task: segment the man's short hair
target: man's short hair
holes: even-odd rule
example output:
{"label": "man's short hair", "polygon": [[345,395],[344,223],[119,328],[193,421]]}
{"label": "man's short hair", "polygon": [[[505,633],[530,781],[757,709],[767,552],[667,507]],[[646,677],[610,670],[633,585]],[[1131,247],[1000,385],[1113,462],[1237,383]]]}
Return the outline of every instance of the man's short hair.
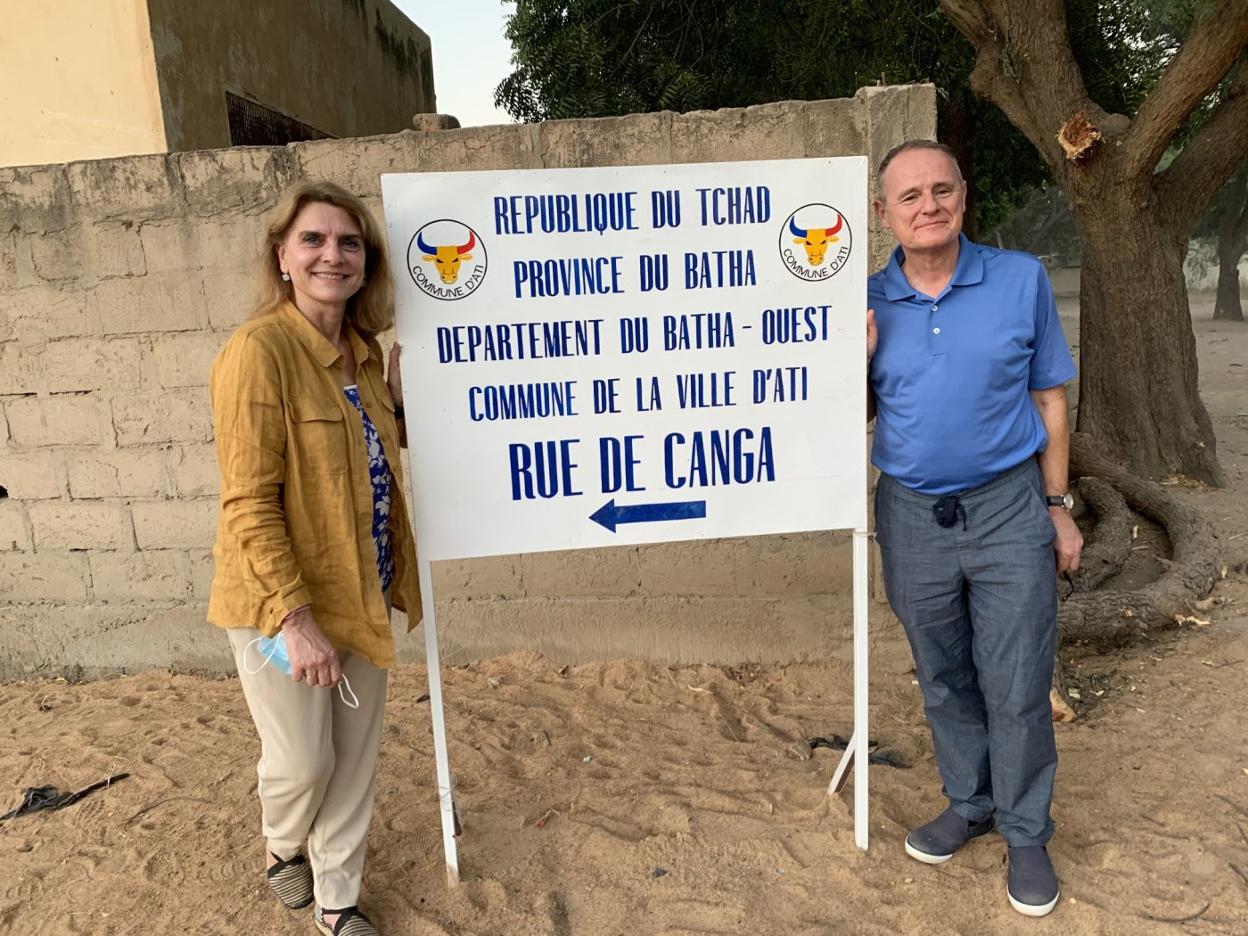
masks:
{"label": "man's short hair", "polygon": [[876,191],[882,196],[883,187],[882,181],[885,171],[890,164],[899,154],[911,150],[933,150],[938,151],[946,155],[952,163],[959,182],[965,184],[955,152],[945,144],[935,141],[924,139],[912,139],[904,142],[891,149],[885,156],[879,165],[876,177]]}

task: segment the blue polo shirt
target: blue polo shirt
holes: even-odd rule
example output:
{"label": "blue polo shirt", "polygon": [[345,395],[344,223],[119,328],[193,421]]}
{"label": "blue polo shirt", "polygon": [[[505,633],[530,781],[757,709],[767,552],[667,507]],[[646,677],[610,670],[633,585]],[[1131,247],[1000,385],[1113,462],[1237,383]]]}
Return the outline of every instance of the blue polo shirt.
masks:
{"label": "blue polo shirt", "polygon": [[879,469],[919,493],[938,496],[978,487],[1047,447],[1047,434],[1029,391],[1059,386],[1077,373],[1063,333],[1048,278],[1040,261],[1028,254],[976,245],[960,234],[958,263],[950,282],[937,297],[916,292],[903,275],[904,254],[898,246],[886,267],[868,279],[868,298],[878,326],[879,342],[868,373],[878,406],[872,460]]}

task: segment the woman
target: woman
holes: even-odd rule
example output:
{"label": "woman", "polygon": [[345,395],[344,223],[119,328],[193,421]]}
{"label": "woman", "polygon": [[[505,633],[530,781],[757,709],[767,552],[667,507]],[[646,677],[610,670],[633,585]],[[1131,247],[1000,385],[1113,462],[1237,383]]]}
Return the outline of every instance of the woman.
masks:
{"label": "woman", "polygon": [[375,789],[375,772],[388,668],[394,660],[390,604],[407,611],[412,627],[422,618],[415,550],[404,503],[399,453],[403,418],[397,345],[391,349],[387,381],[376,336],[393,323],[390,271],[377,224],[359,199],[334,184],[302,182],[286,190],[270,216],[261,259],[262,293],[253,317],[230,338],[212,366],[211,394],[221,479],[220,516],[208,620],[228,630],[245,695],[263,747],[258,769],[268,883],[278,899],[293,910],[316,901],[315,924],[330,936],[368,936],[377,932],[357,906]]}

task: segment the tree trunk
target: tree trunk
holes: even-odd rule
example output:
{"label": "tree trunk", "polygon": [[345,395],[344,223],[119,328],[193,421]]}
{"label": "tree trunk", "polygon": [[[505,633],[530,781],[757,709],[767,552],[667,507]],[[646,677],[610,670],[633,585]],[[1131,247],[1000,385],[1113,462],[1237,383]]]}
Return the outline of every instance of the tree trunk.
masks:
{"label": "tree trunk", "polygon": [[1213,319],[1240,322],[1245,322],[1241,299],[1238,264],[1243,251],[1236,253],[1219,251],[1219,273]]}
{"label": "tree trunk", "polygon": [[1087,192],[1071,193],[1071,213],[1081,235],[1083,250],[1080,308],[1080,381],[1077,429],[1096,437],[1137,472],[1154,479],[1179,474],[1218,486],[1223,482],[1211,421],[1198,393],[1198,361],[1182,267],[1185,236],[1167,229],[1148,194],[1121,189],[1110,197],[1098,186],[1086,185]]}
{"label": "tree trunk", "polygon": [[1245,322],[1240,294],[1239,263],[1246,247],[1244,231],[1236,229],[1244,206],[1233,203],[1219,219],[1218,232],[1218,249],[1219,271],[1213,319]]}
{"label": "tree trunk", "polygon": [[1248,244],[1248,165],[1243,165],[1233,176],[1223,193],[1221,214],[1217,217],[1219,273],[1213,319],[1244,322],[1241,300],[1238,266]]}

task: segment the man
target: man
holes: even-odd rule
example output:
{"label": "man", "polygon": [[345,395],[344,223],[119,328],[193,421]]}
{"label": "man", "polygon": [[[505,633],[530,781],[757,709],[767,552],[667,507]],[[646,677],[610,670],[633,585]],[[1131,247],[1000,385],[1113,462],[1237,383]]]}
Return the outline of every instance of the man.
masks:
{"label": "man", "polygon": [[996,826],[1009,848],[1007,894],[1014,909],[1031,916],[1045,916],[1057,903],[1060,887],[1045,847],[1054,829],[1049,813],[1057,757],[1049,701],[1056,637],[1056,573],[1076,569],[1083,540],[1069,513],[1067,404],[1063,384],[1077,373],[1064,338],[1046,273],[1034,256],[972,244],[961,232],[967,190],[951,150],[935,142],[909,141],[889,152],[878,169],[876,215],[900,242],[886,268],[869,279],[868,350],[870,388],[877,418],[872,459],[882,473],[876,493],[876,525],[888,598],[909,638],[949,807],[939,817],[910,833],[904,844],[909,855],[927,864],[948,861],[963,844]]}

